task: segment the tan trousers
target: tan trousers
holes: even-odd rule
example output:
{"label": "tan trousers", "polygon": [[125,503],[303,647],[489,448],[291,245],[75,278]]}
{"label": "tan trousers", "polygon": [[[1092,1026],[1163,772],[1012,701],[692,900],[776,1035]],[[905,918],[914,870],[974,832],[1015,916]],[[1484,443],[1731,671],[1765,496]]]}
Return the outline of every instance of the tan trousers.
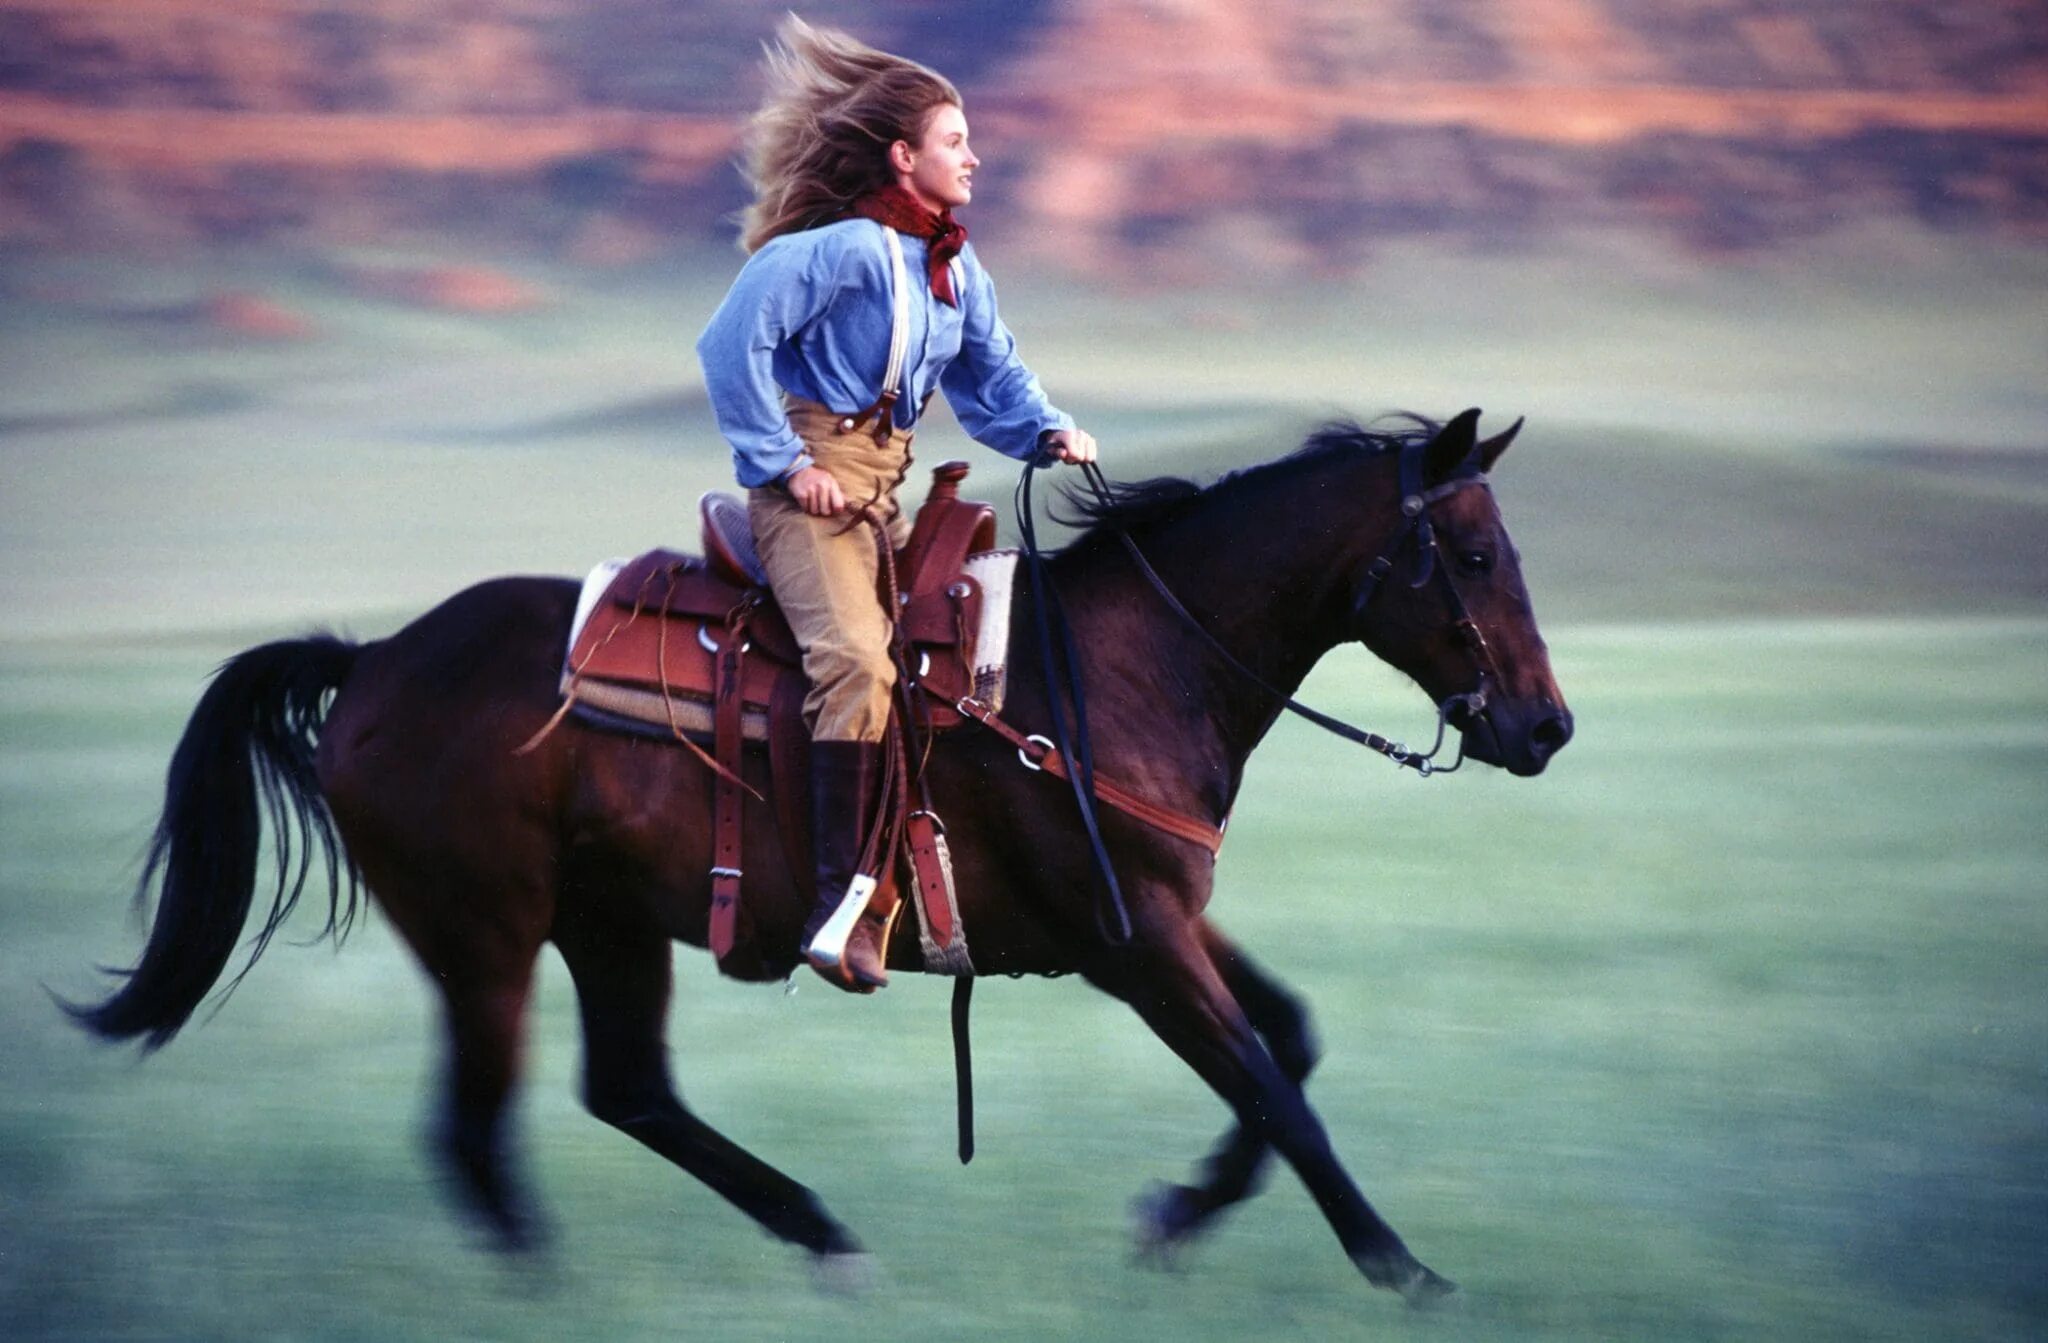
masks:
{"label": "tan trousers", "polygon": [[[873,528],[847,517],[813,518],[779,487],[750,489],[747,507],[757,550],[781,609],[802,652],[804,670],[811,684],[804,709],[813,740],[880,742],[884,737],[896,675],[887,651],[891,627],[878,592],[879,562]],[[911,530],[896,495],[910,460],[911,432],[897,430],[880,446],[866,427],[841,433],[838,414],[807,400],[785,397],[791,423],[817,465],[836,479],[851,505],[869,504],[887,520],[891,546],[900,549]]]}

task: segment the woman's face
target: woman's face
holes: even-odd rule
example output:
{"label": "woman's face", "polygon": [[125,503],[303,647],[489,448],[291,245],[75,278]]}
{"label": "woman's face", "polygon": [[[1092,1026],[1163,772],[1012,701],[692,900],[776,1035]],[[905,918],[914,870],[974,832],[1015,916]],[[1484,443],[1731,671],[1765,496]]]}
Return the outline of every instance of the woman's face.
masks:
{"label": "woman's face", "polygon": [[904,140],[891,145],[891,163],[896,172],[897,181],[934,212],[966,205],[971,201],[971,173],[980,162],[969,147],[967,123],[962,108],[949,103],[938,106],[927,120],[920,143],[913,147]]}

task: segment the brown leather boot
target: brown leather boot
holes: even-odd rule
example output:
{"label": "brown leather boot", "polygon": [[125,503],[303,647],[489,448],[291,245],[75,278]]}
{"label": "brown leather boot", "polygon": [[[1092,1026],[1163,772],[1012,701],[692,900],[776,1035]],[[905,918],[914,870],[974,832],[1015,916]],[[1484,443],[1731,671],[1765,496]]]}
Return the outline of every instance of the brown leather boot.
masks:
{"label": "brown leather boot", "polygon": [[869,992],[888,983],[880,942],[865,915],[874,890],[873,880],[856,872],[880,796],[882,744],[853,741],[816,741],[812,743],[812,825],[817,887],[816,903],[803,933],[803,951],[810,965],[836,986],[852,992]]}

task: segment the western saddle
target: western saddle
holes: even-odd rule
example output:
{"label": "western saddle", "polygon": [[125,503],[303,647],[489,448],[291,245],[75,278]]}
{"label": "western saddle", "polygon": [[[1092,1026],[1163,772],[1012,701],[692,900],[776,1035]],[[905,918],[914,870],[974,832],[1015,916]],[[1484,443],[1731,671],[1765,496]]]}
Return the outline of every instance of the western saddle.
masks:
{"label": "western saddle", "polygon": [[[743,796],[766,800],[744,779],[744,742],[765,742],[783,853],[800,890],[812,895],[809,737],[802,710],[808,688],[796,642],[769,589],[754,550],[744,505],[734,496],[711,492],[702,501],[704,558],[658,549],[598,568],[584,587],[561,680],[564,703],[519,752],[531,751],[568,715],[598,727],[675,741],[692,751],[714,772],[712,900],[708,942],[723,972],[757,974],[773,960],[768,948],[749,948],[740,905]],[[997,550],[993,508],[958,497],[968,464],[952,460],[934,469],[933,486],[904,548],[883,565],[880,598],[894,609],[898,688],[875,852],[884,856],[858,934],[875,938],[884,961],[903,905],[895,856],[905,855],[918,900],[922,969],[928,973],[973,976],[945,838],[909,744],[913,737],[955,729],[972,720],[1016,749],[1022,765],[1071,783],[1067,762],[1048,739],[1025,734],[1001,716],[1008,652],[1010,581],[1018,553]],[[1218,854],[1224,825],[1156,804],[1095,771],[1092,796],[1149,827]]]}
{"label": "western saddle", "polygon": [[[745,939],[740,901],[743,795],[761,796],[743,777],[743,742],[764,741],[785,859],[803,891],[812,884],[808,817],[809,739],[801,708],[808,688],[796,642],[769,589],[754,550],[744,503],[732,495],[712,492],[701,500],[703,558],[657,548],[621,564],[593,602],[587,590],[560,686],[566,701],[542,736],[569,713],[597,726],[668,738],[693,750],[714,771],[714,856],[710,948],[724,969]],[[992,716],[1000,704],[1008,579],[1015,553],[997,551],[994,511],[988,504],[959,498],[966,462],[940,464],[905,546],[884,569],[882,600],[893,602],[900,682],[893,739],[906,743],[911,732],[945,732],[967,720],[962,706]],[[884,791],[884,855],[907,849],[921,903],[920,938],[927,972],[971,974],[943,834],[918,778],[902,777]],[[885,952],[902,904],[893,861],[885,861],[870,913]],[[1003,609],[983,611],[992,585]],[[898,749],[897,766],[905,769],[912,752]],[[998,644],[992,655],[976,656],[983,644]]]}

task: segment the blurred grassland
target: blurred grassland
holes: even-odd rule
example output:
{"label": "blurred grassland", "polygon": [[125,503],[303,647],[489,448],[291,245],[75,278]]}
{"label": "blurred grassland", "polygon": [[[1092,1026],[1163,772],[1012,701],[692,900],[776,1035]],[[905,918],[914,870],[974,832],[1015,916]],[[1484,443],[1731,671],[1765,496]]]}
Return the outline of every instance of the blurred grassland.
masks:
{"label": "blurred grassland", "polygon": [[[1329,1052],[1311,1093],[1364,1185],[1422,1254],[1466,1282],[1456,1337],[2022,1337],[2042,1310],[2036,1255],[2048,1225],[2044,839],[2048,621],[1905,619],[1798,625],[1593,625],[1556,634],[1558,664],[1586,728],[1540,786],[1479,774],[1418,786],[1292,726],[1256,760],[1219,878],[1218,918],[1312,1000]],[[1222,1125],[1222,1109],[1120,1008],[1076,985],[992,982],[979,997],[982,1156],[964,1173],[951,1163],[943,986],[909,982],[873,1004],[716,983],[701,955],[683,955],[674,1034],[681,1085],[701,1113],[817,1187],[883,1258],[890,1289],[857,1307],[812,1297],[798,1263],[697,1186],[574,1108],[574,1006],[560,964],[547,956],[521,1124],[525,1152],[560,1231],[560,1283],[543,1295],[466,1245],[417,1146],[436,1049],[427,989],[374,917],[340,954],[279,945],[216,1018],[141,1067],[75,1038],[37,986],[85,991],[88,964],[132,946],[116,903],[196,673],[226,646],[193,643],[85,660],[8,661],[0,735],[6,937],[0,943],[0,1071],[21,1080],[0,1103],[0,1314],[19,1336],[445,1338],[456,1302],[463,1336],[950,1337],[1239,1337],[1275,1329],[1381,1338],[1424,1328],[1356,1281],[1293,1178],[1281,1175],[1172,1278],[1126,1267],[1121,1207],[1146,1179],[1175,1178]],[[1319,701],[1379,724],[1417,721],[1408,691],[1342,654],[1310,686]],[[1848,662],[1868,678],[1855,695],[1836,693]]]}
{"label": "blurred grassland", "polygon": [[[473,1249],[419,1147],[439,1052],[431,991],[374,914],[339,954],[278,943],[218,1016],[142,1066],[81,1040],[42,990],[81,996],[139,944],[123,906],[174,743],[209,668],[244,645],[325,620],[371,638],[470,579],[505,570],[572,571],[603,555],[687,538],[688,501],[724,479],[686,351],[710,280],[685,274],[556,285],[554,309],[497,323],[344,302],[315,273],[278,264],[261,278],[323,321],[322,340],[274,349],[34,302],[0,314],[0,471],[0,1336],[26,1338],[1381,1338],[2027,1338],[2048,1322],[2039,1251],[2048,1241],[2048,672],[2047,414],[2027,362],[2047,346],[2034,259],[1943,254],[1907,267],[1838,262],[1720,278],[1422,258],[1289,321],[1274,300],[1201,310],[1022,284],[1010,315],[1049,388],[1084,409],[1124,474],[1218,470],[1276,454],[1326,413],[1484,406],[1533,418],[1498,480],[1580,737],[1538,782],[1477,771],[1420,785],[1301,725],[1283,725],[1254,761],[1219,873],[1216,917],[1311,1001],[1328,1052],[1309,1092],[1363,1187],[1423,1257],[1467,1288],[1455,1312],[1417,1319],[1355,1277],[1290,1172],[1166,1276],[1128,1267],[1123,1206],[1150,1179],[1177,1179],[1224,1126],[1223,1108],[1121,1008],[1075,983],[988,983],[977,996],[981,1156],[954,1164],[943,984],[908,982],[872,1002],[719,983],[701,954],[680,955],[673,1042],[684,1095],[714,1124],[815,1188],[881,1257],[884,1289],[853,1305],[811,1294],[800,1262],[696,1184],[577,1110],[574,1000],[558,960],[546,954],[519,1125],[526,1164],[560,1235],[551,1274],[520,1273]],[[1421,697],[1359,651],[1339,651],[1305,688],[1312,702],[1412,739],[1428,725]],[[229,279],[136,269],[95,281],[131,305]],[[1342,316],[1393,311],[1408,343],[1378,320],[1342,349]],[[1338,366],[1369,370],[1378,392],[1326,391]],[[974,482],[1003,499],[1012,473],[980,454]],[[1649,339],[1664,328],[1695,339],[1673,369]],[[919,456],[950,456],[957,431],[935,425]]]}

